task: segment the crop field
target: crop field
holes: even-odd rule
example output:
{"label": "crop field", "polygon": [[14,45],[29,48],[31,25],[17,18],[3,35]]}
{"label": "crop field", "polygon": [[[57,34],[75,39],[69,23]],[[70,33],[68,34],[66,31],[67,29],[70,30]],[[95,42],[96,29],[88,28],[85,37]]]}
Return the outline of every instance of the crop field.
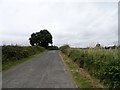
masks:
{"label": "crop field", "polygon": [[29,57],[29,56],[37,54],[42,52],[46,50],[42,47],[38,46],[15,46],[9,45],[7,46],[2,46],[2,70],[7,69],[5,68],[9,67],[10,64],[10,67],[13,63],[19,61],[20,63],[21,59],[23,59]]}
{"label": "crop field", "polygon": [[78,66],[79,64],[79,68],[83,68],[87,70],[92,76],[96,77],[99,81],[99,82],[103,83],[106,87],[111,88],[120,88],[120,61],[119,57],[120,57],[118,53],[119,53],[120,50],[116,49],[110,49],[96,48],[82,49],[74,48],[74,49],[69,47],[69,46],[65,45],[67,46],[63,46],[59,49],[72,60],[73,60],[73,62],[77,64]]}

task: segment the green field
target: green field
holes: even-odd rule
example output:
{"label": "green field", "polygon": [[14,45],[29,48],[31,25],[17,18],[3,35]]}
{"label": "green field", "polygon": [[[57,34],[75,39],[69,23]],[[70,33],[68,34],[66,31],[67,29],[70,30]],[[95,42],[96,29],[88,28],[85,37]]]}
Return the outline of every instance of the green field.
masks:
{"label": "green field", "polygon": [[119,56],[118,54],[120,50],[116,49],[109,49],[97,48],[81,49],[74,48],[74,49],[69,47],[69,46],[65,45],[67,46],[63,46],[59,49],[72,60],[73,60],[73,62],[77,64],[78,66],[79,64],[79,68],[83,68],[87,70],[90,74],[91,75],[95,77],[99,80],[99,82],[103,83],[106,87],[111,88],[120,88],[120,61]]}

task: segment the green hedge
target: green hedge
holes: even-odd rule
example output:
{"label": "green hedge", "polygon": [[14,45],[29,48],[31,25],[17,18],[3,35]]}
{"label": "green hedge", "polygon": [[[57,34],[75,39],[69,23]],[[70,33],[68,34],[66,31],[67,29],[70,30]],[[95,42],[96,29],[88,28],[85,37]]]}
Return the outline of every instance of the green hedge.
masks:
{"label": "green hedge", "polygon": [[46,50],[42,47],[38,46],[13,46],[7,45],[9,46],[2,46],[2,63],[3,65],[7,63],[8,62],[9,62],[22,59],[23,58],[25,58],[31,55],[33,55],[44,51]]}
{"label": "green hedge", "polygon": [[60,50],[69,57],[76,63],[81,67],[79,68],[84,68],[88,70],[90,74],[94,76],[100,80],[100,82],[104,83],[107,86],[105,87],[114,88],[120,88],[120,61],[118,53],[118,49],[107,49],[109,50],[103,49],[76,49],[64,48],[64,50]]}

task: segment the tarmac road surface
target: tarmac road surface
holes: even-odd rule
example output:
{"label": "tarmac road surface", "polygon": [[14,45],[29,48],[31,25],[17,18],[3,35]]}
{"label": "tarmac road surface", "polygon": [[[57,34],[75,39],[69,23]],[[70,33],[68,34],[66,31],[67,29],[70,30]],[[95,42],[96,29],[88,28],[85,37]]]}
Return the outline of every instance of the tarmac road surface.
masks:
{"label": "tarmac road surface", "polygon": [[44,54],[31,59],[21,64],[17,65],[17,66],[6,71],[2,73],[2,88],[75,88],[75,86],[72,81],[69,74],[65,71],[65,67],[62,61],[60,56],[59,55],[58,51],[48,51],[48,52]]}

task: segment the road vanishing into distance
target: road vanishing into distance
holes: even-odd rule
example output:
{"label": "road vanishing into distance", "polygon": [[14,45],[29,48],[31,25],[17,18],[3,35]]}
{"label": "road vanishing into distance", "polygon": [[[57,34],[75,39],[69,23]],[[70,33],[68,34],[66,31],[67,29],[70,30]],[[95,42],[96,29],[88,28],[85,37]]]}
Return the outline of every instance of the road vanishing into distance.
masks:
{"label": "road vanishing into distance", "polygon": [[48,51],[48,52],[42,55],[40,55],[27,61],[12,68],[2,73],[2,88],[75,88],[75,86],[68,73],[65,69],[65,67],[62,61],[58,51]]}

